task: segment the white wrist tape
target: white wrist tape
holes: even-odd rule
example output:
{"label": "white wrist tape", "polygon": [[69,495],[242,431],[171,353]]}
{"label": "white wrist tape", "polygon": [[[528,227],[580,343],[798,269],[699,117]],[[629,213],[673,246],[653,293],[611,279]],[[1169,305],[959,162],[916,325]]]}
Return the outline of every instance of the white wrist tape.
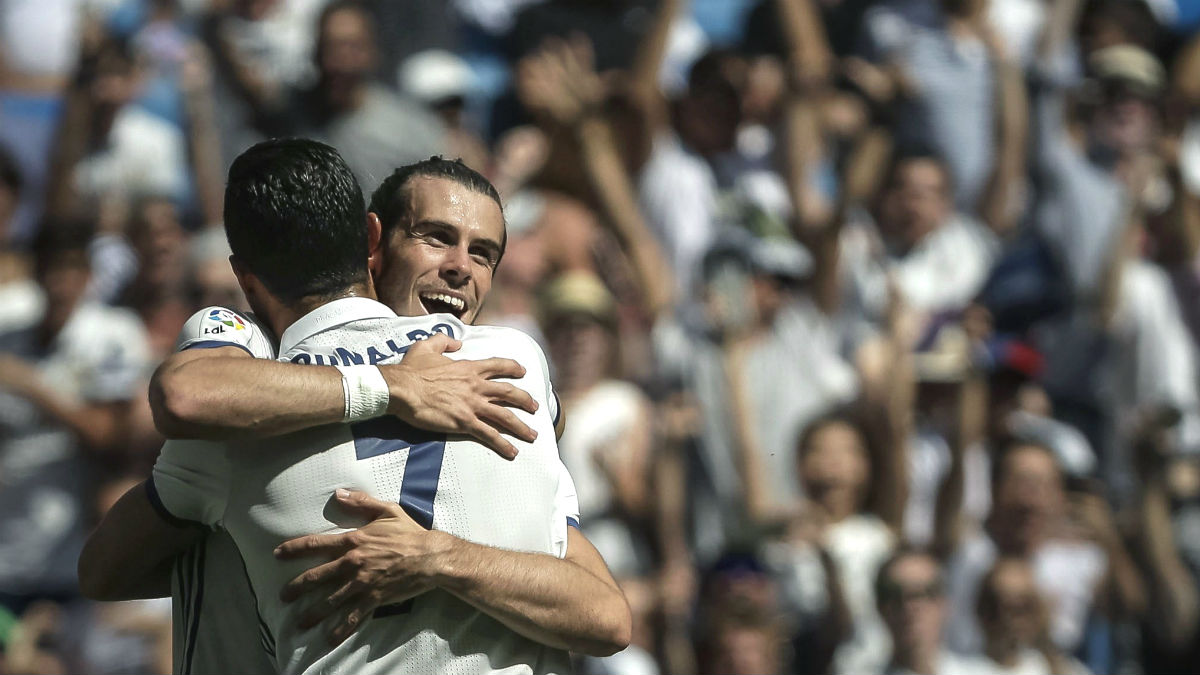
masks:
{"label": "white wrist tape", "polygon": [[335,367],[341,372],[345,401],[344,422],[354,422],[366,420],[381,416],[387,412],[390,397],[387,383],[378,367],[365,365],[339,366]]}

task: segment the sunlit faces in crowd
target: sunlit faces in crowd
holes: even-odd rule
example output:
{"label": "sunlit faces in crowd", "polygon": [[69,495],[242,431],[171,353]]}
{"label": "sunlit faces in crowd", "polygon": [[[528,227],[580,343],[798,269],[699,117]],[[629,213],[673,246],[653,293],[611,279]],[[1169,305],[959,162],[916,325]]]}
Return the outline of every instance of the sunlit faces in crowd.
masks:
{"label": "sunlit faces in crowd", "polygon": [[839,416],[814,421],[800,438],[798,450],[799,472],[804,494],[812,502],[820,506],[831,522],[837,522],[858,512],[866,493],[869,482],[871,465],[863,433],[849,420]]}
{"label": "sunlit faces in crowd", "polygon": [[952,215],[953,204],[952,185],[946,165],[938,158],[926,155],[897,158],[892,168],[888,181],[880,195],[877,212],[877,223],[881,233],[891,246],[896,247],[903,254],[944,223]]}
{"label": "sunlit faces in crowd", "polygon": [[1001,451],[996,460],[993,476],[993,510],[990,518],[991,532],[1001,550],[1008,553],[1027,554],[1051,535],[1053,526],[1057,524],[1065,513],[1066,501],[1062,474],[1056,459],[1050,450],[1034,444],[1015,444]]}
{"label": "sunlit faces in crowd", "polygon": [[940,647],[942,630],[948,611],[941,566],[930,553],[914,550],[902,550],[881,567],[876,586],[876,594],[879,611],[892,636],[894,650],[900,658],[893,660],[906,661],[910,655],[934,653]]}
{"label": "sunlit faces in crowd", "polygon": [[1037,587],[1033,570],[1027,561],[1012,557],[999,559],[992,570],[985,576],[980,589],[977,612],[990,653],[1002,645],[992,644],[1007,642],[1019,647],[1035,647],[1044,634],[1047,620],[1046,609]]}

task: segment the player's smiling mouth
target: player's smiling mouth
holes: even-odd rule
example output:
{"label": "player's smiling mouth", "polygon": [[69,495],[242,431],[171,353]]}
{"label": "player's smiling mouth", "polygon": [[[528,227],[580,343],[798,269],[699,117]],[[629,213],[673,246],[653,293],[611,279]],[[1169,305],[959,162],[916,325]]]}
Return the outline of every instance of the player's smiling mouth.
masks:
{"label": "player's smiling mouth", "polygon": [[420,291],[418,295],[419,300],[424,308],[428,313],[448,313],[461,319],[466,310],[466,301],[458,295],[442,291]]}

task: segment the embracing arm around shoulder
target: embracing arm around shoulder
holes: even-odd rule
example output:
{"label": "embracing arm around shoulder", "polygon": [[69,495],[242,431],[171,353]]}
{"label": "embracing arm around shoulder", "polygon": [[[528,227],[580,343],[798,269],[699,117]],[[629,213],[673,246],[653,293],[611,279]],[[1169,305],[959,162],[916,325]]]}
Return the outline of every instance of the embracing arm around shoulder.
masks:
{"label": "embracing arm around shoulder", "polygon": [[171,569],[176,556],[197,542],[204,534],[200,528],[182,524],[169,524],[151,502],[148,482],[142,482],[127,491],[106,515],[86,543],[77,563],[81,594],[91,599],[109,601],[164,597],[171,595]]}
{"label": "embracing arm around shoulder", "polygon": [[[150,400],[156,426],[168,438],[218,440],[274,436],[346,420],[347,397],[342,374],[336,367],[292,364],[274,361],[269,340],[252,320],[222,308],[208,308],[196,314],[185,327],[180,339],[181,349],[162,363],[150,382]],[[522,378],[525,369],[514,360],[497,358],[474,361],[453,361],[443,354],[461,348],[461,342],[439,335],[412,346],[399,364],[378,366],[389,398],[385,414],[392,414],[419,428],[435,432],[467,435],[507,458],[515,457],[516,448],[502,433],[530,443],[537,435],[517,418],[511,407],[534,413],[538,404],[523,390],[496,378]],[[220,330],[219,339],[210,339],[202,332]],[[229,322],[243,327],[236,331],[228,330]]]}

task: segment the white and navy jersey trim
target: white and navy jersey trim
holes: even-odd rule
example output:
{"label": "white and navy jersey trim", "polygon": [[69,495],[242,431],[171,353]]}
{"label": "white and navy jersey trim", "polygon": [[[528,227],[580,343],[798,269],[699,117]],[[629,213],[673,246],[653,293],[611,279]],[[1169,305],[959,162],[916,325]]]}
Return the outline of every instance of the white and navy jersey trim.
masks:
{"label": "white and navy jersey trim", "polygon": [[196,349],[208,349],[228,347],[235,347],[245,351],[253,357],[254,355],[250,348],[243,344],[235,342],[212,340],[203,340],[189,343],[181,346],[179,351],[184,351]]}
{"label": "white and navy jersey trim", "polygon": [[553,409],[551,411],[551,415],[554,426],[557,428],[561,418],[562,410],[561,402],[556,391],[552,391],[551,401]]}
{"label": "white and navy jersey trim", "polygon": [[148,500],[153,508],[162,519],[173,526],[182,528],[191,527],[207,530],[211,529],[209,526],[199,521],[179,517],[173,514],[166,506],[163,502],[155,485],[153,475],[145,481],[144,487]]}
{"label": "white and navy jersey trim", "polygon": [[274,359],[276,352],[270,332],[250,313],[243,314],[228,308],[215,306],[205,308],[195,313],[186,321],[177,338],[176,351],[180,351],[226,347],[237,347],[244,350],[252,357]]}

